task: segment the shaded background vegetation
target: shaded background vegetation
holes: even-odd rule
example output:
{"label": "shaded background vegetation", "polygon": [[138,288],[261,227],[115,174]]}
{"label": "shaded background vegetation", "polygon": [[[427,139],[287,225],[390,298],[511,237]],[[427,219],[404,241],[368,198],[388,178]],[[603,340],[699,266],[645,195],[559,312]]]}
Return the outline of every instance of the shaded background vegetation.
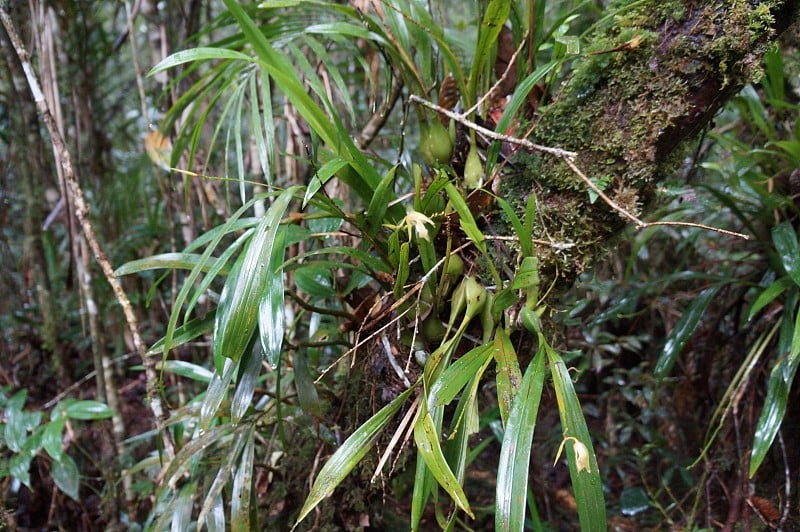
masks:
{"label": "shaded background vegetation", "polygon": [[[799,63],[796,33],[790,31],[764,61],[764,77],[735,96],[691,148],[678,173],[659,184],[651,220],[693,221],[744,232],[750,240],[688,227],[629,229],[575,286],[548,303],[547,326],[574,376],[604,481],[609,527],[621,530],[676,527],[798,527],[800,456],[794,440],[800,418],[797,386],[784,391],[787,417],[757,476],[748,478],[753,440],[772,368],[793,349],[798,291],[785,277],[800,269],[795,237],[800,179]],[[0,219],[0,388],[4,411],[0,476],[7,524],[23,528],[105,529],[143,524],[160,504],[197,511],[215,478],[202,466],[224,464],[225,456],[247,445],[246,438],[222,432],[204,461],[180,479],[174,500],[160,487],[158,438],[146,399],[144,373],[117,305],[74,222],[60,172],[7,35],[0,33],[0,150]],[[199,45],[240,46],[240,39],[223,4],[194,2],[141,3],[11,2],[8,7],[36,58],[36,67],[73,156],[101,238],[114,266],[161,253],[178,252],[222,223],[246,201],[267,189],[259,140],[230,132],[253,129],[247,105],[270,99],[275,125],[270,171],[277,186],[306,185],[330,159],[294,105],[245,82],[229,116],[213,101],[216,79],[245,79],[249,73],[188,64],[145,78],[145,73],[170,53]],[[376,286],[329,274],[343,261],[289,269],[287,307],[298,316],[315,314],[315,325],[299,320],[287,339],[283,370],[261,375],[253,404],[277,394],[278,413],[251,414],[256,465],[252,475],[254,510],[263,526],[285,528],[296,520],[314,474],[354,428],[404,389],[375,347],[365,349],[351,368],[340,367],[315,387],[304,386],[343,352],[352,311],[364,296],[352,289]],[[386,51],[358,39],[333,36],[330,41],[303,41],[291,51],[306,82],[322,75],[348,130],[357,136],[376,107],[389,100],[403,76],[384,67]],[[414,483],[414,461],[407,451],[398,456],[393,473],[368,484],[380,454],[372,453],[301,528],[350,529],[369,525],[384,529],[407,529]],[[563,438],[554,391],[544,389],[530,472],[528,524],[546,529],[574,529],[578,519],[568,471],[551,463]],[[204,334],[173,349],[160,375],[178,446],[192,442],[185,420],[194,418],[214,366],[210,334]],[[495,477],[503,427],[493,382],[480,388],[481,422],[464,483],[480,530],[493,527]],[[404,91],[378,137],[364,145],[382,176],[396,160],[406,168],[396,187],[398,196],[414,190],[411,161],[418,159],[419,116],[406,103],[415,88],[405,79]],[[185,276],[178,270],[148,270],[122,277],[149,345],[163,337]],[[315,205],[291,247],[288,258],[328,247],[361,245],[356,220],[335,220]],[[556,35],[577,38],[611,11],[601,3],[562,2],[548,7],[545,14]],[[288,45],[305,26],[334,19],[329,10],[260,14],[274,42]],[[476,5],[463,13],[442,1],[433,10],[456,42],[470,42],[479,12]],[[26,445],[37,448],[35,427],[54,424],[58,448],[71,458],[59,460],[50,449],[26,457]],[[210,316],[224,283],[216,279],[196,303],[196,317]],[[548,98],[558,98],[558,85],[570,76],[570,56],[546,79]],[[326,190],[345,209],[359,203],[345,187]],[[68,400],[98,400],[109,408],[95,415]],[[544,46],[542,63],[571,41],[561,37]],[[171,153],[156,128],[163,127],[177,148]],[[436,517],[429,507],[422,525],[435,527]],[[200,176],[168,171],[170,166],[197,172]],[[518,332],[513,342],[523,346],[526,333]],[[533,357],[520,350],[522,368]],[[770,299],[760,294],[776,285]]]}

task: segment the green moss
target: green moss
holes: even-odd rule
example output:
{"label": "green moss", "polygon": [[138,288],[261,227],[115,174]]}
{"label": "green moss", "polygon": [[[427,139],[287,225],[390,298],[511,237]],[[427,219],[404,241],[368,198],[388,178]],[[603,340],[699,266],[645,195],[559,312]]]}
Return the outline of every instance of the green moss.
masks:
{"label": "green moss", "polygon": [[[614,178],[608,189],[612,196],[634,209],[650,204],[657,181],[673,173],[682,159],[681,139],[696,132],[721,101],[752,78],[758,69],[756,58],[764,51],[752,43],[763,43],[769,30],[772,3],[767,2],[753,8],[745,1],[718,1],[695,7],[676,1],[652,2],[622,11],[593,36],[586,55],[577,62],[572,76],[550,106],[543,110],[534,134],[537,143],[578,152],[577,163],[589,177],[612,174]],[[600,201],[590,206],[585,184],[561,161],[538,153],[518,156],[523,171],[505,180],[502,191],[504,197],[516,199],[520,211],[528,195],[536,193],[539,207],[535,238],[570,245],[566,248],[543,246],[539,249],[542,268],[569,279],[595,261],[611,235],[627,222]],[[638,36],[642,37],[637,47],[610,52]]]}

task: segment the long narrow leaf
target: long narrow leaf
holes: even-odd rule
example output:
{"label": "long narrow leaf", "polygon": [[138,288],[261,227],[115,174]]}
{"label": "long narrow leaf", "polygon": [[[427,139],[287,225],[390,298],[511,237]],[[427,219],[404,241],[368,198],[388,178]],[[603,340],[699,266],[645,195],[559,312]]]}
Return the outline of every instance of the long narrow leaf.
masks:
{"label": "long narrow leaf", "polygon": [[357,429],[336,451],[321,469],[301,510],[296,523],[300,523],[323,499],[331,495],[336,487],[350,472],[366,454],[370,449],[380,433],[395,415],[411,394],[415,387],[412,386],[396,398]]}
{"label": "long narrow leaf", "polygon": [[749,477],[752,478],[758,470],[774,440],[785,416],[788,398],[795,375],[800,364],[800,311],[798,311],[795,320],[790,353],[776,364],[770,375],[767,388],[767,396],[758,421],[755,432],[749,472]]}
{"label": "long narrow leaf", "polygon": [[[598,465],[585,419],[568,370],[560,356],[548,345],[540,333],[539,340],[543,343],[548,356],[562,425],[565,437],[569,438],[566,443],[569,470],[578,510],[580,524],[583,531],[606,531],[606,516],[604,498]],[[575,438],[583,446],[579,449],[571,438]]]}
{"label": "long narrow leaf", "polygon": [[221,295],[215,319],[213,352],[217,369],[221,374],[223,358],[228,358],[236,362],[241,358],[257,323],[262,298],[272,284],[272,260],[273,250],[281,219],[289,203],[300,187],[295,186],[284,190],[275,200],[255,232],[237,274],[231,274],[227,279]]}
{"label": "long narrow leaf", "polygon": [[668,375],[685,344],[694,332],[701,318],[720,288],[720,284],[706,289],[698,295],[681,317],[667,339],[664,349],[657,362],[654,371],[655,376],[660,379]]}
{"label": "long narrow leaf", "polygon": [[542,392],[545,372],[545,355],[544,346],[540,345],[539,351],[526,371],[509,413],[502,444],[497,476],[495,526],[498,531],[524,531],[524,526],[528,485],[530,455],[534,430]]}

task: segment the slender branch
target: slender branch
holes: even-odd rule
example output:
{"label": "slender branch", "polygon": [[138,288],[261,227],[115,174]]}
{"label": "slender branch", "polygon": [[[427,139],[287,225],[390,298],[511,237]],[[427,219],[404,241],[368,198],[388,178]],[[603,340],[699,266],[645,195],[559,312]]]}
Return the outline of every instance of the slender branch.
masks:
{"label": "slender branch", "polygon": [[72,157],[49,109],[37,77],[33,70],[29,55],[12,21],[5,2],[0,2],[0,17],[23,67],[28,83],[39,113],[49,132],[54,149],[58,156],[67,185],[67,191],[75,205],[75,214],[94,256],[123,311],[124,317],[136,350],[142,359],[146,376],[146,391],[150,406],[155,418],[156,428],[163,437],[165,450],[170,458],[174,455],[174,448],[169,432],[163,430],[166,414],[161,400],[159,380],[154,367],[155,360],[147,356],[147,350],[138,328],[138,321],[131,303],[120,282],[114,275],[112,266],[99,242],[98,238],[89,216],[89,210],[73,166]]}
{"label": "slender branch", "polygon": [[496,133],[469,120],[462,114],[456,113],[414,95],[410,95],[410,101],[417,103],[441,113],[459,123],[484,135],[488,138],[525,147],[531,150],[550,154],[563,160],[581,180],[609,206],[623,217],[635,224],[638,229],[656,226],[681,226],[699,228],[749,240],[750,236],[737,232],[692,222],[661,221],[651,222],[644,222],[615,202],[607,195],[588,177],[580,169],[575,162],[578,154],[571,151],[539,145],[526,140],[508,135]]}
{"label": "slender branch", "polygon": [[409,99],[412,102],[418,103],[428,108],[441,113],[459,123],[482,134],[491,139],[510,143],[522,146],[532,150],[547,153],[562,158],[573,158],[577,156],[576,152],[544,146],[522,139],[508,135],[500,134],[465,118],[462,114],[454,112],[423,99],[415,95],[411,95]]}
{"label": "slender branch", "polygon": [[563,158],[565,162],[581,180],[607,204],[624,217],[630,220],[640,229],[656,226],[682,226],[698,228],[712,231],[749,240],[750,236],[737,232],[692,222],[661,221],[651,222],[644,222],[620,206],[605,194],[595,183],[590,180],[570,158]]}

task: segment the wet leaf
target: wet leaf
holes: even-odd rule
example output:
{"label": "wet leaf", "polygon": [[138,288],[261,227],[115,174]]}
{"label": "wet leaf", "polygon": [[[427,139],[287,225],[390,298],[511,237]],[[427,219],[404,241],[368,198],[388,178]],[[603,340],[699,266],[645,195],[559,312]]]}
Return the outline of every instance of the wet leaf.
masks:
{"label": "wet leaf", "polygon": [[73,459],[68,454],[63,454],[62,459],[53,462],[51,470],[51,477],[60,490],[74,500],[79,501],[79,491],[80,481],[78,468]]}
{"label": "wet leaf", "polygon": [[541,344],[538,353],[527,368],[518,392],[514,397],[505,427],[497,475],[495,524],[496,530],[507,531],[520,531],[524,530],[532,440],[543,387],[545,371],[545,351]]}
{"label": "wet leaf", "polygon": [[667,339],[664,349],[656,364],[654,372],[655,376],[660,379],[668,376],[681,351],[688,340],[692,335],[710,303],[721,287],[718,285],[709,287],[701,292],[688,307],[677,323]]}

